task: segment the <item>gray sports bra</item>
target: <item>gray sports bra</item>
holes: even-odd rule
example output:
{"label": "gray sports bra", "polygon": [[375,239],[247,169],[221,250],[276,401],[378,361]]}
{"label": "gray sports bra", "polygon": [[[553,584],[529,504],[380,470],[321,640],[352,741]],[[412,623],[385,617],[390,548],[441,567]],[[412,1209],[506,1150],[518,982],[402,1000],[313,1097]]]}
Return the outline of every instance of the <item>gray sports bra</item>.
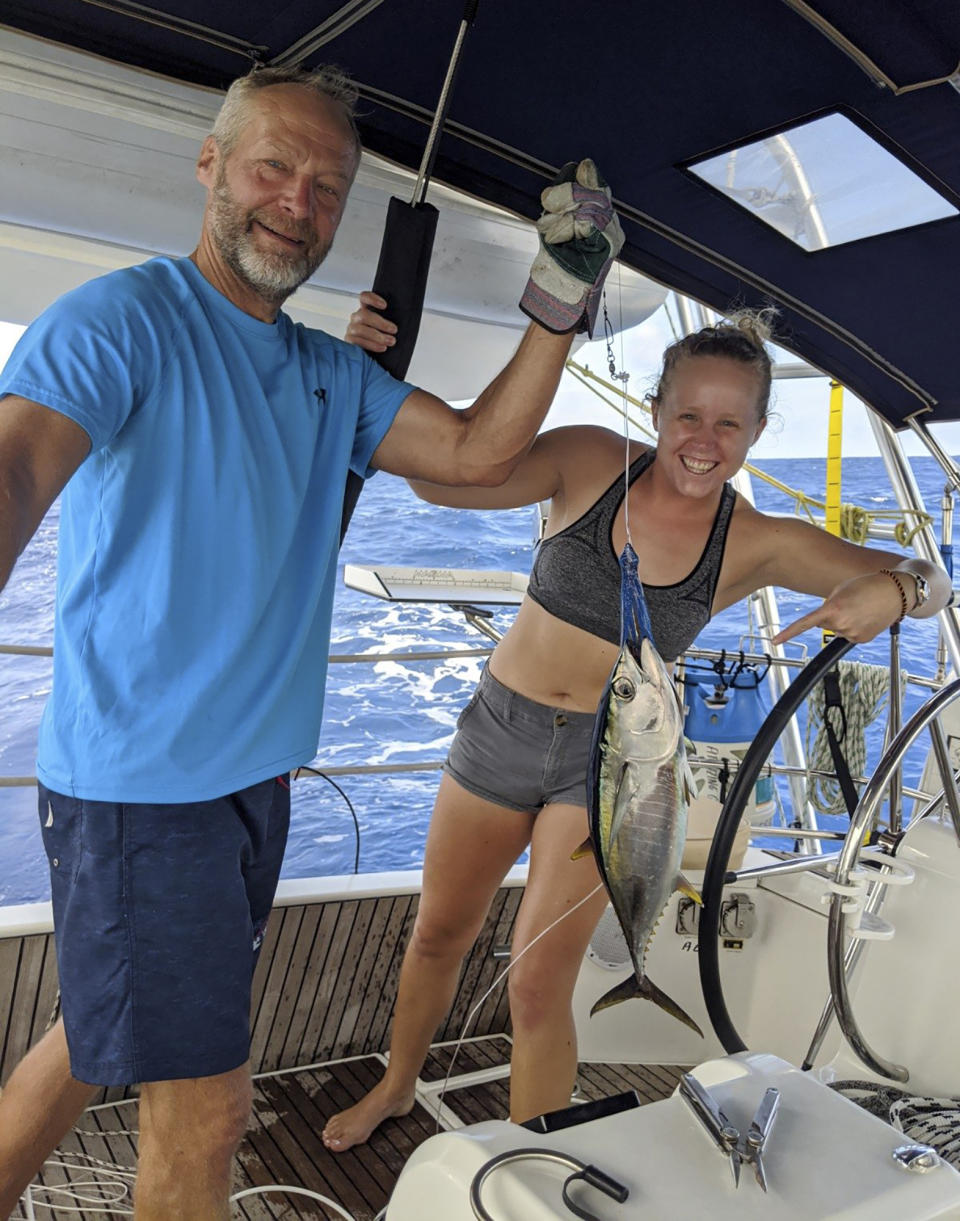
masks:
{"label": "gray sports bra", "polygon": [[[532,599],[554,616],[614,644],[620,644],[620,567],[611,542],[612,523],[625,495],[622,474],[576,522],[540,542],[527,590]],[[736,494],[726,483],[711,532],[699,561],[689,575],[672,586],[644,585],[655,643],[664,660],[673,660],[688,647],[709,620]],[[653,462],[656,450],[648,450],[631,465],[628,478],[631,485]]]}

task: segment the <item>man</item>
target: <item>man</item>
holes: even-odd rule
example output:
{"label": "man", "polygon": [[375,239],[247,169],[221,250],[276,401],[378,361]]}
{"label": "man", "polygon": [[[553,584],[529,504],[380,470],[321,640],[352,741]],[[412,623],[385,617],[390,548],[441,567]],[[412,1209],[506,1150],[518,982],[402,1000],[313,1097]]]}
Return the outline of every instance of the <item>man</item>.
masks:
{"label": "man", "polygon": [[592,325],[600,283],[623,240],[606,191],[587,161],[551,189],[550,221],[522,305],[534,320],[513,359],[470,409],[458,413],[430,394],[389,377],[356,348],[291,323],[279,306],[323,261],[340,221],[360,155],[349,87],[336,74],[266,69],[233,83],[196,168],[208,195],[199,243],[189,260],[159,259],[94,281],[55,303],[27,332],[0,378],[0,585],[56,495],[66,486],[62,504],[53,690],[41,729],[38,765],[41,821],[50,867],[64,1016],[16,1069],[0,1099],[0,1215],[7,1216],[43,1160],[72,1124],[96,1085],[142,1083],[136,1215],[141,1221],[227,1218],[231,1160],[250,1112],[248,989],[281,863],[290,806],[285,773],[314,755],[320,723],[342,497],[348,467],[363,476],[377,469],[436,483],[499,485],[526,452],[552,399],[575,328]]}

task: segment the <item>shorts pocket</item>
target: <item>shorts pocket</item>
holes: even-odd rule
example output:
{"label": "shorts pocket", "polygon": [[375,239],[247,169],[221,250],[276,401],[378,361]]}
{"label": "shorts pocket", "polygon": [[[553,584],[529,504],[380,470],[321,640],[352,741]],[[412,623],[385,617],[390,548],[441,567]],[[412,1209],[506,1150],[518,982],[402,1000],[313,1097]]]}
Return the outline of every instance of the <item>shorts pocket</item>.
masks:
{"label": "shorts pocket", "polygon": [[53,877],[71,883],[75,880],[80,868],[82,853],[82,801],[48,791],[42,786],[38,786],[40,823],[43,843]]}
{"label": "shorts pocket", "polygon": [[480,698],[480,692],[478,687],[474,692],[470,699],[461,711],[458,717],[456,725],[457,730],[461,729],[466,719],[478,702]]}

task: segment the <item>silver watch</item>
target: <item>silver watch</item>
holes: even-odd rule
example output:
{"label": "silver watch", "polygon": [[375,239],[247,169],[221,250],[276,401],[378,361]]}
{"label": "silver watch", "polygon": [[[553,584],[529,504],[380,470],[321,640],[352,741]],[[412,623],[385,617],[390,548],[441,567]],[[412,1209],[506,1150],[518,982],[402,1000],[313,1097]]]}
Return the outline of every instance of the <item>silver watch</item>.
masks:
{"label": "silver watch", "polygon": [[929,584],[926,578],[914,572],[909,573],[913,577],[916,586],[915,595],[915,602],[913,610],[916,610],[927,603],[930,597],[930,589]]}

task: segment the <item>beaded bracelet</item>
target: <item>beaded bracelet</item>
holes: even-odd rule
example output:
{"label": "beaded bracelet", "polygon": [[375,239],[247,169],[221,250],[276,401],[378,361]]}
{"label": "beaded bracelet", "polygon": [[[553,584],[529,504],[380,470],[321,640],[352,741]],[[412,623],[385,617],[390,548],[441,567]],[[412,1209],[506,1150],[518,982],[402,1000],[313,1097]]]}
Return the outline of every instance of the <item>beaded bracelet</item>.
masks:
{"label": "beaded bracelet", "polygon": [[901,622],[907,614],[908,610],[908,602],[906,592],[900,576],[892,570],[884,568],[878,572],[889,577],[893,580],[899,592],[901,603],[901,612],[896,622]]}

